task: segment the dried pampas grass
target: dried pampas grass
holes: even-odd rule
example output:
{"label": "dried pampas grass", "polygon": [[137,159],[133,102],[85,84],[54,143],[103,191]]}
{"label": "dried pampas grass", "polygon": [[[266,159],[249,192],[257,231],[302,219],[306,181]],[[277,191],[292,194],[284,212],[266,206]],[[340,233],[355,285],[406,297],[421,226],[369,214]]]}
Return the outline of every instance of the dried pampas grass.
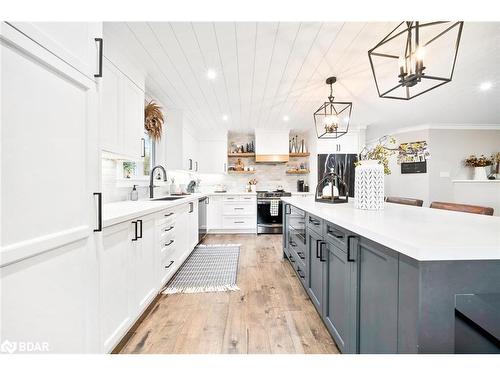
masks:
{"label": "dried pampas grass", "polygon": [[145,107],[145,128],[150,136],[154,141],[160,141],[161,137],[164,120],[163,114],[159,105],[153,101],[150,101]]}

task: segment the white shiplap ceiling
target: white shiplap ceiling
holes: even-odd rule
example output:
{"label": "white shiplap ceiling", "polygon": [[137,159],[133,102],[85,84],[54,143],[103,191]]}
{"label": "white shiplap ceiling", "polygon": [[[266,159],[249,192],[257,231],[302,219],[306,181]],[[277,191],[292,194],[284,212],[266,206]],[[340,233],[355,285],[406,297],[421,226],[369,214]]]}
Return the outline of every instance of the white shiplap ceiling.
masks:
{"label": "white shiplap ceiling", "polygon": [[[354,102],[351,123],[355,128],[376,125],[386,128],[403,127],[428,123],[443,123],[500,124],[500,23],[465,23],[453,81],[446,85],[408,102],[378,98],[366,52],[396,26],[396,22],[338,23],[271,23],[219,22],[215,23],[165,22],[114,22],[104,24],[104,39],[146,74],[146,90],[163,103],[164,107],[183,110],[192,123],[201,130],[225,128],[235,131],[247,131],[256,127],[285,127],[293,129],[305,129],[313,126],[312,114],[330,94],[324,79],[334,74],[338,80],[334,87],[335,99]],[[493,89],[482,93],[478,88],[483,81],[492,81]],[[215,80],[206,79],[208,69],[214,69],[217,75]]]}

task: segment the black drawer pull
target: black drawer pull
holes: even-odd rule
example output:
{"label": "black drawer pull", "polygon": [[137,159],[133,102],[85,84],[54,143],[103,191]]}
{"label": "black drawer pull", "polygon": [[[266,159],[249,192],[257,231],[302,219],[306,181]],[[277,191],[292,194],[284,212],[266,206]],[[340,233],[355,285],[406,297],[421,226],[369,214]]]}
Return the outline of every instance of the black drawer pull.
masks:
{"label": "black drawer pull", "polygon": [[338,239],[340,239],[344,238],[344,234],[339,232],[334,231],[328,228],[327,233],[329,235],[334,237]]}
{"label": "black drawer pull", "polygon": [[295,260],[291,254],[290,255],[290,261],[293,263],[295,263]]}
{"label": "black drawer pull", "polygon": [[168,268],[170,268],[170,267],[174,262],[175,261],[170,261],[169,265],[165,266],[166,270]]}
{"label": "black drawer pull", "polygon": [[168,217],[173,215],[174,213],[175,212],[171,212],[169,213],[164,215],[164,217]]}
{"label": "black drawer pull", "polygon": [[319,239],[317,240],[316,241],[316,258],[320,259],[318,258],[320,258],[319,250],[321,245],[319,244],[323,241]]}
{"label": "black drawer pull", "polygon": [[313,219],[310,217],[309,220],[309,222],[316,226],[319,226],[320,225],[320,221]]}
{"label": "black drawer pull", "polygon": [[355,236],[349,235],[347,238],[347,261],[350,262],[355,262],[355,259],[351,259],[350,255],[350,239],[352,238],[356,238]]}
{"label": "black drawer pull", "polygon": [[290,242],[289,242],[292,247],[296,247],[297,245],[294,241],[290,240]]}
{"label": "black drawer pull", "polygon": [[134,239],[133,237],[132,241],[137,241],[138,237],[138,225],[137,221],[133,221],[132,223],[134,224]]}
{"label": "black drawer pull", "polygon": [[98,215],[97,222],[98,220],[97,229],[94,229],[94,232],[101,232],[102,230],[102,193],[100,192],[96,192],[92,194],[98,197],[98,206],[97,211]]}
{"label": "black drawer pull", "polygon": [[242,207],[234,207],[234,210],[244,210],[244,208]]}
{"label": "black drawer pull", "polygon": [[174,227],[175,226],[171,226],[163,231],[167,232],[173,229]]}
{"label": "black drawer pull", "polygon": [[95,76],[93,77],[100,78],[102,77],[103,65],[103,39],[101,38],[94,38],[95,42],[97,42],[99,45],[99,57],[98,55],[99,60],[98,73],[93,75]]}
{"label": "black drawer pull", "polygon": [[300,259],[304,260],[305,258],[305,254],[302,252],[297,252],[297,256],[298,255]]}
{"label": "black drawer pull", "polygon": [[235,224],[243,224],[246,222],[242,221],[234,221]]}
{"label": "black drawer pull", "polygon": [[327,245],[326,244],[325,242],[320,242],[319,250],[320,256],[319,258],[321,262],[326,262],[326,259],[323,258],[323,245]]}
{"label": "black drawer pull", "polygon": [[143,221],[141,220],[137,220],[137,221],[140,225],[140,235],[137,237],[136,235],[137,239],[138,237],[139,239],[143,237]]}
{"label": "black drawer pull", "polygon": [[164,244],[164,247],[167,247],[171,245],[174,241],[173,239],[171,240],[167,243]]}
{"label": "black drawer pull", "polygon": [[300,268],[297,268],[297,272],[300,278],[304,279],[305,278],[305,274],[303,272]]}

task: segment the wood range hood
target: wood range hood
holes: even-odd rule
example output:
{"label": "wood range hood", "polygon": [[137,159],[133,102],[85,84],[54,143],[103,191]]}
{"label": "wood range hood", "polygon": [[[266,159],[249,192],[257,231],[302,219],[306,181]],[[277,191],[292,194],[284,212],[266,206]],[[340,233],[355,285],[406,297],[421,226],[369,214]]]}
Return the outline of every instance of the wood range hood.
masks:
{"label": "wood range hood", "polygon": [[256,154],[255,159],[256,163],[268,163],[272,164],[281,163],[285,163],[289,161],[289,130],[283,130],[255,129],[255,152]]}

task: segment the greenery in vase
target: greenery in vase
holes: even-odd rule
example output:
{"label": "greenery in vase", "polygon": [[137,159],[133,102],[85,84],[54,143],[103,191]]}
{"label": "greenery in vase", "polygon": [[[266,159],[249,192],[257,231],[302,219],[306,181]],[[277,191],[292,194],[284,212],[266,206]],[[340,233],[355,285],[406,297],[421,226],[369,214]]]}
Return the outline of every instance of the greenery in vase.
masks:
{"label": "greenery in vase", "polygon": [[472,167],[482,167],[491,166],[493,163],[493,158],[488,158],[483,155],[482,154],[479,158],[475,155],[471,155],[467,158],[466,158],[464,162],[465,166]]}
{"label": "greenery in vase", "polygon": [[375,146],[370,147],[365,147],[361,152],[359,156],[359,160],[355,164],[356,166],[361,164],[361,161],[366,160],[376,160],[383,165],[384,169],[384,174],[388,175],[392,173],[388,165],[390,156],[394,155],[399,149],[390,146],[395,146],[396,142],[395,137],[385,136],[380,138]]}
{"label": "greenery in vase", "polygon": [[135,164],[134,162],[124,161],[123,164],[124,177],[126,178],[130,178],[133,174],[135,169]]}

